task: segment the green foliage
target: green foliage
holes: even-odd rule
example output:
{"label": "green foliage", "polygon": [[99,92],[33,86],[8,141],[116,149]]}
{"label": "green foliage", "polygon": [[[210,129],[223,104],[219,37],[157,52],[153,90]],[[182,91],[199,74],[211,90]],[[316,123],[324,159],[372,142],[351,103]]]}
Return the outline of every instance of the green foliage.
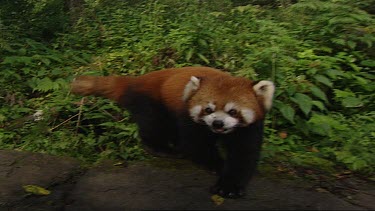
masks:
{"label": "green foliage", "polygon": [[345,117],[341,114],[335,114],[331,116],[315,115],[309,120],[308,125],[314,133],[320,136],[322,141],[314,144],[320,150],[322,155],[327,158],[335,158],[333,159],[346,165],[351,169],[357,171],[359,170],[366,173],[371,173],[374,171],[370,166],[375,162],[375,158],[374,154],[375,144],[373,141],[375,137],[374,129],[375,123],[375,112],[370,112],[359,115],[353,115],[351,118]]}
{"label": "green foliage", "polygon": [[[41,1],[29,0],[2,0],[0,8],[0,20],[7,26],[6,30],[13,32],[13,38],[27,36],[30,38],[38,40],[51,40],[59,33],[63,31],[69,22],[69,18],[65,0],[45,0]],[[21,31],[23,35],[19,34]]]}
{"label": "green foliage", "polygon": [[[46,0],[42,1],[18,0],[5,2],[0,9],[0,28],[4,33],[0,34],[0,103],[5,106],[0,107],[0,147],[16,148],[75,156],[92,162],[102,158],[127,159],[142,159],[145,155],[139,146],[136,126],[129,121],[128,114],[109,101],[96,98],[81,98],[69,95],[68,84],[76,74],[97,74],[102,75],[117,74],[138,75],[158,69],[191,65],[204,65],[219,68],[237,75],[254,79],[272,79],[277,86],[273,108],[266,122],[266,141],[263,155],[265,159],[272,158],[281,154],[294,157],[288,161],[297,165],[321,167],[329,171],[333,166],[332,161],[352,170],[367,173],[374,173],[374,120],[375,99],[374,52],[374,17],[364,11],[371,1],[355,2],[347,0],[277,1],[192,1],[188,0],[176,1],[169,0],[153,1],[88,0],[75,8],[81,8],[79,13],[63,4],[63,0]],[[38,110],[44,110],[43,119],[38,121],[32,116]]]}

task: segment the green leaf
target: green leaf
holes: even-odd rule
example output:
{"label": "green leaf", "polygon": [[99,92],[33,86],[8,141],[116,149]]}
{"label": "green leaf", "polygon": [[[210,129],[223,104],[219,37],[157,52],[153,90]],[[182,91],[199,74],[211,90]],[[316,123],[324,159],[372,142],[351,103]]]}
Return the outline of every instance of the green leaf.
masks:
{"label": "green leaf", "polygon": [[59,63],[63,63],[63,59],[62,61],[61,58],[57,56],[53,55],[50,55],[46,57],[49,58],[51,60],[53,60]]}
{"label": "green leaf", "polygon": [[22,63],[20,64],[30,65],[32,63],[33,59],[32,57],[22,56],[8,56],[10,57],[5,57],[2,63],[3,64],[10,64],[12,65]]}
{"label": "green leaf", "polygon": [[296,93],[292,99],[291,97],[292,101],[293,101],[299,105],[299,107],[304,113],[307,116],[311,110],[313,104],[312,103],[312,99],[308,96],[304,94],[300,93]]}
{"label": "green leaf", "polygon": [[6,118],[4,115],[0,114],[0,122],[2,122],[7,119]]}
{"label": "green leaf", "polygon": [[322,111],[326,110],[325,106],[324,105],[321,101],[312,101],[312,104],[317,107]]}
{"label": "green leaf", "polygon": [[362,77],[358,76],[356,76],[354,75],[353,77],[360,85],[365,86],[369,84],[370,83],[372,83],[370,81]]}
{"label": "green leaf", "polygon": [[339,75],[340,76],[344,76],[345,75],[342,71],[335,69],[330,69],[326,71],[327,76],[328,76],[333,79],[337,79]]}
{"label": "green leaf", "polygon": [[336,44],[341,45],[345,45],[346,41],[344,39],[336,38],[332,38],[331,41]]}
{"label": "green leaf", "polygon": [[88,62],[77,56],[72,56],[72,59],[78,62],[83,64],[87,64]]}
{"label": "green leaf", "polygon": [[49,66],[51,62],[50,60],[46,58],[42,58],[41,61],[45,64],[47,65],[45,66]]}
{"label": "green leaf", "polygon": [[331,81],[325,76],[321,75],[316,75],[314,78],[319,82],[328,86],[328,87],[332,87],[333,85]]}
{"label": "green leaf", "polygon": [[44,92],[56,89],[56,85],[50,78],[46,77],[42,79],[41,80],[37,79],[36,87],[33,89],[35,90]]}
{"label": "green leaf", "polygon": [[361,65],[371,67],[375,67],[375,60],[363,60],[362,62],[361,60]]}
{"label": "green leaf", "polygon": [[348,107],[362,107],[363,105],[363,101],[362,103],[361,99],[354,97],[346,97],[348,98],[344,98],[342,101],[343,106]]}
{"label": "green leaf", "polygon": [[311,131],[314,133],[325,136],[329,135],[332,129],[331,124],[332,120],[333,121],[331,117],[322,115],[315,114],[314,113],[308,122],[307,122]]}
{"label": "green leaf", "polygon": [[310,89],[312,94],[322,100],[326,102],[328,102],[328,99],[326,95],[319,87],[315,86],[311,86]]}
{"label": "green leaf", "polygon": [[48,189],[47,191],[46,189],[36,185],[24,185],[26,186],[21,186],[24,188],[25,192],[34,194],[35,195],[49,195],[51,193]]}
{"label": "green leaf", "polygon": [[365,160],[357,159],[355,160],[354,161],[352,165],[353,169],[353,170],[357,170],[362,169],[368,167],[368,165],[366,161]]}
{"label": "green leaf", "polygon": [[194,49],[192,48],[190,49],[189,49],[187,53],[185,59],[187,60],[185,61],[190,61],[191,58],[194,52]]}
{"label": "green leaf", "polygon": [[356,47],[356,43],[352,41],[348,41],[347,43],[350,48],[353,49]]}
{"label": "green leaf", "polygon": [[58,68],[55,68],[51,70],[51,74],[54,75],[59,75],[65,72],[63,71],[62,70]]}
{"label": "green leaf", "polygon": [[208,59],[204,56],[201,54],[199,53],[197,54],[199,58],[203,60],[205,63],[209,64],[210,63]]}
{"label": "green leaf", "polygon": [[207,41],[203,39],[198,39],[198,42],[200,46],[207,47],[208,45]]}
{"label": "green leaf", "polygon": [[286,104],[280,104],[280,108],[279,110],[284,117],[292,123],[296,123],[294,121],[295,112],[294,109],[290,106]]}
{"label": "green leaf", "polygon": [[212,195],[211,198],[212,201],[218,206],[223,204],[225,199],[222,197],[218,195]]}
{"label": "green leaf", "polygon": [[350,91],[345,91],[337,89],[333,89],[334,91],[335,97],[337,98],[341,98],[354,97],[355,95],[352,91],[348,90]]}
{"label": "green leaf", "polygon": [[297,54],[298,58],[302,58],[300,59],[307,58],[313,58],[315,55],[313,51],[313,49],[309,49],[307,50],[306,50],[302,52],[298,52]]}
{"label": "green leaf", "polygon": [[285,89],[287,92],[289,96],[291,96],[295,94],[297,89],[296,86],[287,86]]}
{"label": "green leaf", "polygon": [[18,51],[20,55],[24,56],[25,54],[26,56],[27,50],[24,48],[20,48]]}
{"label": "green leaf", "polygon": [[240,13],[244,13],[242,12],[252,9],[253,6],[251,5],[246,5],[244,6],[238,6],[233,9],[232,8],[232,12],[236,10],[240,12]]}

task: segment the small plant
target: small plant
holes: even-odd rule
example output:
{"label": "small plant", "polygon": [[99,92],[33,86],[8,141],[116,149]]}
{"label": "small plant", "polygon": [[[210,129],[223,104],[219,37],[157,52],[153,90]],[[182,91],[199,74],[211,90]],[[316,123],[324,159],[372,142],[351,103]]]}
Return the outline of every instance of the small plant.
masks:
{"label": "small plant", "polygon": [[[99,98],[80,98],[69,95],[69,84],[76,74],[108,75],[113,74],[136,75],[163,68],[199,65],[215,67],[233,74],[258,80],[271,78],[277,86],[273,108],[267,118],[263,159],[269,159],[282,156],[292,157],[288,161],[297,165],[325,166],[329,170],[334,162],[352,170],[369,174],[374,173],[373,142],[375,88],[374,79],[374,18],[367,11],[371,11],[370,1],[329,0],[295,1],[275,1],[269,4],[260,5],[258,1],[232,1],[226,0],[212,1],[168,0],[152,1],[88,0],[77,8],[66,8],[63,0],[32,1],[28,0],[6,1],[0,9],[0,70],[0,148],[15,148],[74,156],[92,162],[103,158],[126,159],[143,159],[145,155],[139,145],[137,128],[129,119],[129,114],[122,110],[116,105]],[[36,121],[33,116],[39,110],[43,110],[43,119]]]}

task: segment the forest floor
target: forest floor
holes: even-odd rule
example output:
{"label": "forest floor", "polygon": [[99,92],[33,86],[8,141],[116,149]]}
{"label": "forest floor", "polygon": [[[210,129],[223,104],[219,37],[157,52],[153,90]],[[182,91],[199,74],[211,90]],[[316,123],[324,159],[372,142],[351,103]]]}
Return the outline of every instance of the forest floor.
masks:
{"label": "forest floor", "polygon": [[[147,209],[158,210],[168,209],[181,210],[209,209],[230,210],[244,209],[249,210],[375,210],[375,183],[352,177],[339,179],[329,186],[323,182],[316,183],[299,179],[292,179],[261,173],[257,174],[248,187],[247,196],[240,199],[226,199],[222,202],[219,198],[213,199],[207,188],[215,182],[215,175],[192,165],[189,161],[160,158],[145,162],[135,162],[127,164],[115,163],[106,160],[100,164],[90,167],[86,167],[76,160],[72,158],[52,156],[44,154],[6,150],[0,150],[0,210],[143,210]],[[51,193],[47,195],[37,195],[25,192],[23,185],[36,185],[48,189]]]}

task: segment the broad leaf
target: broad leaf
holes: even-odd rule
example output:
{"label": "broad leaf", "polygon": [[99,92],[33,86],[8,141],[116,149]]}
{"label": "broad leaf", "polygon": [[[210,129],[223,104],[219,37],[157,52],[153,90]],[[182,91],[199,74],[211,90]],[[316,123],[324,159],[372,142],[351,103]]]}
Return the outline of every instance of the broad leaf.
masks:
{"label": "broad leaf", "polygon": [[312,99],[308,96],[304,94],[300,93],[296,93],[292,99],[291,97],[292,101],[293,101],[299,105],[299,107],[304,113],[307,116],[311,110],[313,104],[312,103]]}
{"label": "broad leaf", "polygon": [[325,76],[321,75],[316,75],[314,78],[319,82],[324,84],[330,87],[332,87],[333,83]]}
{"label": "broad leaf", "polygon": [[35,90],[44,92],[56,89],[58,88],[58,84],[53,82],[50,78],[46,77],[42,79],[36,79],[36,84],[33,84],[37,86],[32,90],[36,91]]}
{"label": "broad leaf", "polygon": [[375,60],[363,60],[362,62],[361,60],[361,65],[367,66],[370,67],[375,67]]}
{"label": "broad leaf", "polygon": [[312,104],[317,107],[322,111],[326,110],[325,106],[324,105],[321,101],[312,101]]}
{"label": "broad leaf", "polygon": [[326,95],[321,89],[316,86],[311,86],[310,89],[312,94],[322,100],[326,102],[328,102],[327,96]]}
{"label": "broad leaf", "polygon": [[336,98],[344,98],[351,97],[355,97],[355,95],[352,91],[348,90],[342,91],[344,90],[334,89],[334,93]]}
{"label": "broad leaf", "polygon": [[346,97],[348,98],[344,98],[342,101],[343,106],[348,107],[362,107],[363,105],[363,101],[362,103],[361,99],[354,97]]}
{"label": "broad leaf", "polygon": [[279,109],[279,110],[284,117],[288,120],[293,123],[295,123],[294,120],[295,113],[294,109],[290,106],[285,104],[280,104]]}

